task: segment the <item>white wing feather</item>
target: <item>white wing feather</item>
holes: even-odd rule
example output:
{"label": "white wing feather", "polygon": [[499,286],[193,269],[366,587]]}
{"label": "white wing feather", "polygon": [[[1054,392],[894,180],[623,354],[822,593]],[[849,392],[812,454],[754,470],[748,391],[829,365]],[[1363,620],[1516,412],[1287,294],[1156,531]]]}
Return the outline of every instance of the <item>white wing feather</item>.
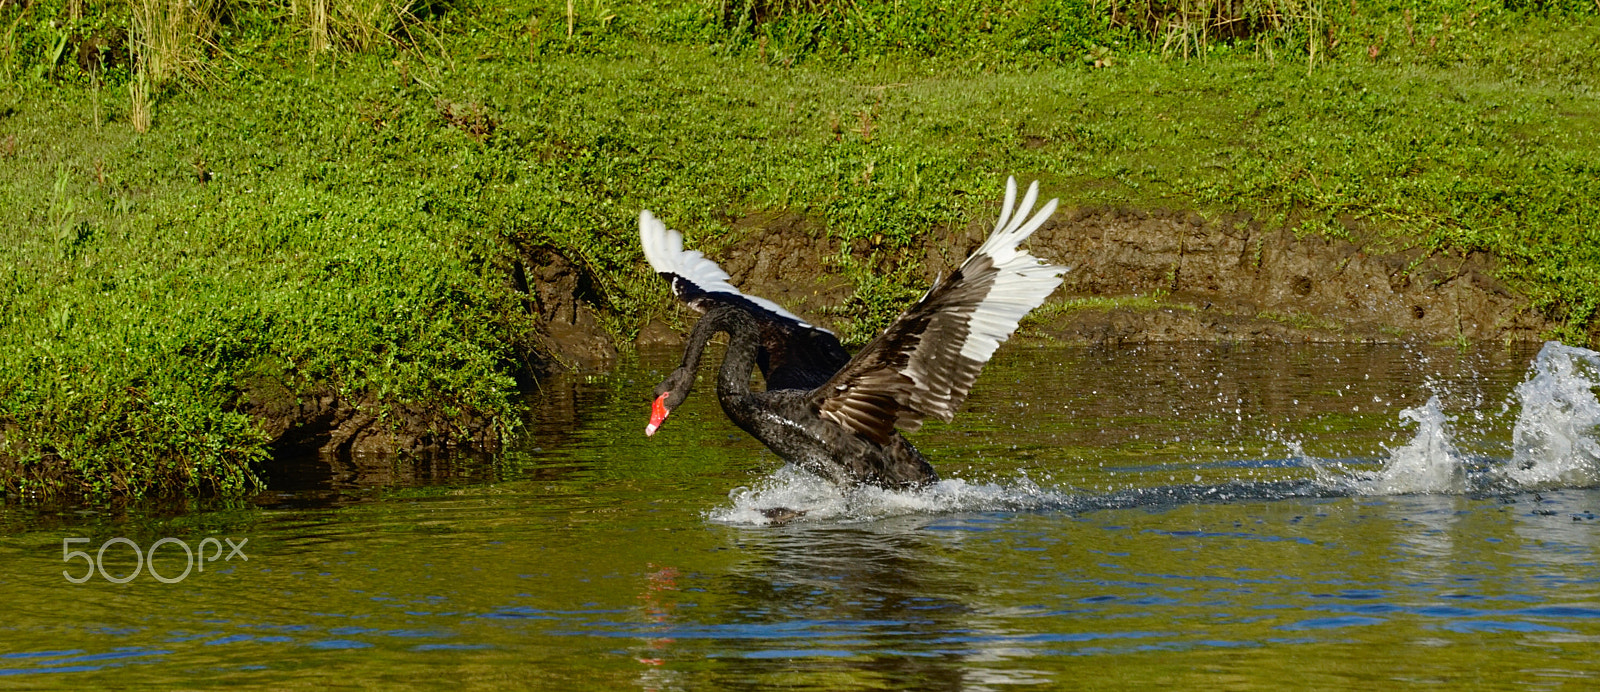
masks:
{"label": "white wing feather", "polygon": [[714,262],[698,251],[683,249],[683,237],[681,233],[669,229],[647,209],[640,213],[640,238],[648,262],[656,272],[673,274],[707,292],[729,294],[743,298],[786,319],[792,320],[804,327],[818,329],[774,302],[757,296],[743,294],[729,282],[730,275]]}
{"label": "white wing feather", "polygon": [[1052,198],[1030,218],[1029,214],[1038,196],[1038,182],[1032,182],[1019,206],[1015,206],[1017,188],[1014,176],[1007,180],[1006,200],[994,232],[964,263],[963,267],[973,263],[980,256],[988,256],[999,272],[988,294],[972,313],[969,323],[969,334],[961,349],[961,356],[980,362],[986,362],[1001,343],[1015,331],[1022,317],[1041,304],[1062,282],[1061,276],[1068,268],[1050,264],[1017,247],[1049,219],[1057,207],[1058,201]]}

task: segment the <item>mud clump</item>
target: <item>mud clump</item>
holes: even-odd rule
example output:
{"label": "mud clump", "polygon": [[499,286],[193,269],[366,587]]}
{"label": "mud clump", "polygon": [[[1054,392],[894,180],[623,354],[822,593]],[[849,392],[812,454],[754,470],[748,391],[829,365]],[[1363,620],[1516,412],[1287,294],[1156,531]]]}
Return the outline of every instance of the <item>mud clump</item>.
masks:
{"label": "mud clump", "polygon": [[285,384],[268,378],[256,378],[246,383],[241,392],[242,411],[250,415],[269,437],[275,455],[314,454],[338,456],[406,453],[410,454],[457,449],[493,449],[501,443],[491,422],[476,416],[448,416],[438,407],[396,405],[382,406],[372,394],[350,399],[327,387],[317,388],[308,393],[296,394]]}
{"label": "mud clump", "polygon": [[601,302],[594,284],[595,278],[579,264],[558,251],[547,247],[523,248],[513,269],[514,288],[524,296],[524,307],[534,319],[536,328],[531,337],[536,349],[557,361],[546,365],[545,372],[552,368],[594,370],[607,369],[614,361],[617,353],[612,337],[599,320],[598,306]]}

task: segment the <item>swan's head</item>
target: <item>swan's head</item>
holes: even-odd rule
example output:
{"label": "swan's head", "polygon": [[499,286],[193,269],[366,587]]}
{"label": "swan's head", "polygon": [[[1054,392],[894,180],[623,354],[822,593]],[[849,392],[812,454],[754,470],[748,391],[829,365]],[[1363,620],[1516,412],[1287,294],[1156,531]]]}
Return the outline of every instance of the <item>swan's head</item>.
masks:
{"label": "swan's head", "polygon": [[655,388],[656,395],[652,407],[650,420],[645,430],[646,436],[653,436],[663,423],[672,410],[686,399],[694,380],[694,372],[683,367],[678,367]]}

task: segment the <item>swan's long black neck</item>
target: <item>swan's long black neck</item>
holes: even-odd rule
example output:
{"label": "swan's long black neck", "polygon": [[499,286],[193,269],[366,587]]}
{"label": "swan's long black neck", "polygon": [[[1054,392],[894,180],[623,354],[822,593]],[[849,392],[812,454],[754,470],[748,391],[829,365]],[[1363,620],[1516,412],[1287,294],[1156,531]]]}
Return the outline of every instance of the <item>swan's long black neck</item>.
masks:
{"label": "swan's long black neck", "polygon": [[744,311],[736,309],[724,310],[724,317],[720,320],[722,328],[729,334],[729,342],[719,374],[718,385],[719,398],[747,395],[751,393],[750,382],[755,367],[759,343],[759,327]]}
{"label": "swan's long black neck", "polygon": [[[729,336],[729,343],[718,378],[718,396],[722,397],[746,395],[750,393],[750,379],[755,367],[759,343],[759,325],[744,311],[730,306],[711,310],[697,323],[690,335],[680,369],[692,380],[693,373],[697,372],[706,346],[717,332],[726,332]],[[687,395],[687,384],[682,392]]]}

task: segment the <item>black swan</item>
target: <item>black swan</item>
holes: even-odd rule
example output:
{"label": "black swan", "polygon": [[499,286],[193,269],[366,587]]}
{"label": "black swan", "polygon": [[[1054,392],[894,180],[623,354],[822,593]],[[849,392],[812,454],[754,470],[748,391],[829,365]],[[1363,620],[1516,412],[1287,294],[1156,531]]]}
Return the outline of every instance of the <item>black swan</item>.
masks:
{"label": "black swan", "polygon": [[[646,258],[682,301],[704,314],[689,336],[682,364],[658,386],[646,435],[653,435],[673,409],[688,396],[707,342],[719,331],[730,336],[717,384],[718,398],[727,417],[786,461],[841,485],[870,484],[893,489],[915,488],[938,480],[933,468],[897,430],[916,431],[927,416],[948,422],[1000,342],[1007,340],[1023,316],[1043,302],[1058,287],[1067,268],[1051,265],[1018,248],[1057,208],[1053,198],[1029,218],[1039,187],[1033,182],[1018,206],[1015,179],[1008,179],[1005,203],[994,232],[952,275],[934,284],[923,297],[852,358],[832,333],[807,323],[771,301],[742,294],[728,283],[729,275],[699,251],[684,251],[682,234],[668,229],[647,210],[640,213],[640,235]],[[767,384],[766,391],[751,391],[751,375],[759,367]]]}

